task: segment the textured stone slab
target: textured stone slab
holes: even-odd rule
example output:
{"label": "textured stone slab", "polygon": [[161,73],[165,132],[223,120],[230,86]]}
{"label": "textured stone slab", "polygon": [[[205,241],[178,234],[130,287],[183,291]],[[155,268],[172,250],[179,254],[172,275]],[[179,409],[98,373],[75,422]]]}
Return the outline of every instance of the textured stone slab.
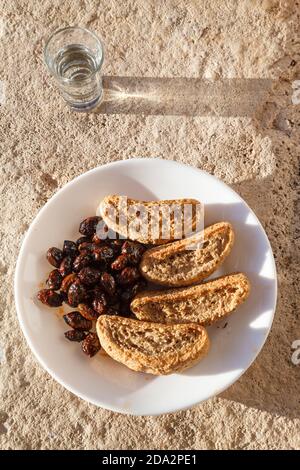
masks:
{"label": "textured stone slab", "polygon": [[[0,321],[0,447],[6,449],[52,449],[56,448],[111,449],[152,448],[163,449],[236,448],[253,449],[300,448],[300,367],[291,363],[292,341],[300,339],[299,272],[299,133],[300,113],[293,84],[299,77],[299,8],[294,1],[265,0],[200,2],[189,0],[103,2],[93,1],[65,2],[53,0],[23,2],[16,0],[2,3],[0,8],[0,168],[1,212],[0,237]],[[278,307],[271,334],[261,354],[245,375],[222,395],[190,410],[162,417],[132,417],[115,414],[89,405],[63,389],[37,364],[24,339],[17,322],[13,296],[13,278],[15,263],[23,236],[37,212],[53,193],[74,177],[89,169],[107,162],[136,156],[159,157],[181,161],[209,171],[229,184],[242,195],[258,215],[268,234],[276,257],[279,283]],[[106,90],[105,101],[96,112],[82,115],[71,113],[62,102],[43,65],[42,50],[47,36],[58,27],[76,22],[89,27],[102,36],[105,45],[104,80]]]}

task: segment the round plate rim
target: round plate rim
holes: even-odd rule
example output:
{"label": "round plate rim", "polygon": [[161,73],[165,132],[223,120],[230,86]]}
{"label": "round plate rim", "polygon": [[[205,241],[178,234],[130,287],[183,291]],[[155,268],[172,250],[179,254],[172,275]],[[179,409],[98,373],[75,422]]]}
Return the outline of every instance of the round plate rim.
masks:
{"label": "round plate rim", "polygon": [[20,280],[20,274],[22,261],[27,242],[39,219],[44,212],[53,201],[60,195],[74,185],[78,180],[86,177],[90,174],[99,170],[109,167],[126,165],[131,163],[159,162],[165,164],[180,166],[201,173],[207,177],[212,179],[225,188],[242,202],[253,216],[266,239],[269,250],[272,256],[272,265],[274,276],[274,295],[273,304],[274,306],[268,329],[260,346],[256,351],[252,359],[247,368],[238,373],[233,379],[224,386],[220,387],[214,394],[202,400],[194,400],[188,403],[184,406],[172,407],[150,414],[155,416],[188,409],[194,406],[216,396],[226,390],[242,376],[249,368],[253,363],[261,351],[270,332],[273,322],[276,309],[278,293],[278,283],[276,267],[272,248],[267,235],[260,221],[254,212],[242,197],[228,185],[218,178],[204,170],[173,160],[158,158],[144,157],[146,158],[133,158],[109,162],[91,169],[77,176],[67,183],[54,194],[39,210],[32,221],[23,239],[17,259],[14,280],[14,295],[18,320],[26,340],[34,356],[41,365],[59,384],[78,397],[96,406],[112,411],[128,415],[145,416],[150,415],[149,413],[137,412],[129,411],[121,407],[115,406],[92,399],[67,384],[51,369],[47,365],[43,358],[37,352],[32,340],[25,327],[22,316],[20,303],[18,297],[18,288]]}

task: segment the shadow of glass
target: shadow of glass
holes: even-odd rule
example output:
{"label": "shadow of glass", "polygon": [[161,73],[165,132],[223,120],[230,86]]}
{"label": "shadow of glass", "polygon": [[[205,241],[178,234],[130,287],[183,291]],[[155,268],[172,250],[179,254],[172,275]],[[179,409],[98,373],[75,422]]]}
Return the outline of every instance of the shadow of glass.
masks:
{"label": "shadow of glass", "polygon": [[272,86],[272,79],[246,79],[236,78],[213,81],[196,78],[126,77],[114,76],[103,76],[103,84],[104,94],[101,104],[90,112],[98,114],[130,114],[163,115],[212,116],[254,116],[266,101]]}

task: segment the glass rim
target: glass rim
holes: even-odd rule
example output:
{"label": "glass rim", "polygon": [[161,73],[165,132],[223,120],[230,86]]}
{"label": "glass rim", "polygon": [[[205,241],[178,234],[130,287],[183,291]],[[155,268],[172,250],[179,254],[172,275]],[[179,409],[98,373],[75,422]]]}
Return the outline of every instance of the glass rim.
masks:
{"label": "glass rim", "polygon": [[99,44],[101,52],[101,57],[99,63],[96,68],[89,76],[85,78],[81,78],[76,81],[83,82],[87,81],[97,73],[100,69],[102,65],[104,57],[104,49],[103,44],[101,40],[95,33],[88,29],[84,27],[73,25],[75,26],[69,26],[60,28],[54,31],[48,38],[44,47],[44,60],[48,69],[52,75],[61,81],[67,83],[71,83],[72,79],[66,77],[62,77],[57,74],[49,65],[49,59],[48,61],[49,56],[47,53],[49,45],[52,39],[57,35],[65,31],[76,30],[80,30],[85,32],[92,36]]}

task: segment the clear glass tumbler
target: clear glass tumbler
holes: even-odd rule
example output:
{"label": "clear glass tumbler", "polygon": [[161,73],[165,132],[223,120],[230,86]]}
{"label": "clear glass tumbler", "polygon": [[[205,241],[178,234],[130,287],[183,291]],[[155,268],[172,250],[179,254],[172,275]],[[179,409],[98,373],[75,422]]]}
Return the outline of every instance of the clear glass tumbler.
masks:
{"label": "clear glass tumbler", "polygon": [[50,72],[54,77],[65,101],[69,104],[71,108],[77,111],[88,111],[97,105],[101,99],[102,95],[102,81],[100,72],[103,61],[103,47],[99,38],[92,32],[84,28],[74,26],[61,29],[54,32],[49,39],[45,47],[44,53],[45,61]]}

